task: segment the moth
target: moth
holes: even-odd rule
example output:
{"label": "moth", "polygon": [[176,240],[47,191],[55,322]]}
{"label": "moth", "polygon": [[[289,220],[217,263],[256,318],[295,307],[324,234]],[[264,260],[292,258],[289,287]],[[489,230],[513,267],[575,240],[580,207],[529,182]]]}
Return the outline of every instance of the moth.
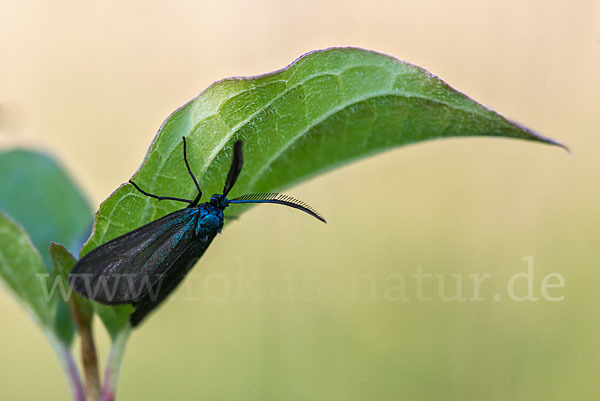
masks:
{"label": "moth", "polygon": [[227,198],[243,169],[243,142],[238,141],[234,143],[232,160],[222,193],[212,195],[208,202],[200,203],[202,192],[187,159],[186,140],[183,136],[183,155],[187,170],[197,190],[197,196],[192,200],[166,196],[159,196],[146,192],[130,179],[129,183],[139,192],[158,201],[167,200],[188,203],[187,207],[178,210],[107,242],[88,253],[76,263],[69,276],[69,283],[76,292],[94,301],[109,305],[132,304],[135,309],[128,319],[134,328],[175,289],[203,254],[224,225],[224,210],[232,204],[267,203],[283,205],[300,210],[325,223],[325,219],[315,210],[305,203],[290,196],[277,193],[248,194],[232,199]]}

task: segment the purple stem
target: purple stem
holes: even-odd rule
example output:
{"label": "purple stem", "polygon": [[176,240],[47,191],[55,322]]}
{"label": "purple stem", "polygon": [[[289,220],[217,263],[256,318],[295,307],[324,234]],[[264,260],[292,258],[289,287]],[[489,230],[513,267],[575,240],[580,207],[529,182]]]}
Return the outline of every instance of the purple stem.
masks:
{"label": "purple stem", "polygon": [[[112,382],[113,382],[112,372],[109,366],[106,367],[104,378],[101,394],[101,401],[115,401],[115,395],[116,388],[113,388]],[[109,356],[109,361],[111,358]]]}
{"label": "purple stem", "polygon": [[85,391],[77,368],[74,361],[70,351],[65,347],[61,347],[62,358],[64,362],[65,366],[64,366],[69,382],[74,401],[86,401]]}
{"label": "purple stem", "polygon": [[131,327],[127,327],[120,332],[113,341],[107,362],[103,382],[100,401],[115,401],[116,397],[116,387],[125,347],[131,331]]}

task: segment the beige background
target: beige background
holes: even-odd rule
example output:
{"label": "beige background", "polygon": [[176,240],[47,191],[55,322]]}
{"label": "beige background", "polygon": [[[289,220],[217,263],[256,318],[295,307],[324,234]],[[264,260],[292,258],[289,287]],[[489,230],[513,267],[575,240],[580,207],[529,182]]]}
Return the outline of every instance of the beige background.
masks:
{"label": "beige background", "polygon": [[[600,253],[599,249],[600,7],[599,1],[374,1],[227,1],[117,2],[45,1],[0,2],[0,148],[35,147],[58,156],[95,206],[135,171],[158,127],[168,114],[214,81],[231,75],[253,75],[279,69],[307,51],[332,46],[353,45],[384,52],[419,65],[491,108],[572,147],[572,154],[538,144],[496,139],[455,139],[422,144],[388,152],[332,172],[292,189],[292,193],[312,204],[329,219],[325,227],[298,213],[267,206],[256,208],[225,230],[171,301],[133,335],[122,370],[118,399],[237,400],[598,400]],[[0,400],[62,400],[70,397],[51,347],[19,307],[4,291],[0,292]],[[408,303],[388,299],[394,273],[410,278],[419,266],[429,274],[462,275],[490,273],[493,277],[482,292],[485,302],[416,302],[414,282],[407,283]],[[506,283],[512,275],[526,271],[525,257],[534,256],[534,279],[537,302],[516,302],[507,298]],[[550,293],[566,297],[555,303],[540,298],[540,282],[549,273],[561,273],[567,285]],[[262,301],[240,291],[239,282],[256,274]],[[98,323],[102,358],[108,349],[106,336]],[[353,293],[353,281],[363,273],[369,276],[358,284],[358,295]],[[280,299],[294,288],[293,300]],[[425,289],[435,296],[436,283]]]}

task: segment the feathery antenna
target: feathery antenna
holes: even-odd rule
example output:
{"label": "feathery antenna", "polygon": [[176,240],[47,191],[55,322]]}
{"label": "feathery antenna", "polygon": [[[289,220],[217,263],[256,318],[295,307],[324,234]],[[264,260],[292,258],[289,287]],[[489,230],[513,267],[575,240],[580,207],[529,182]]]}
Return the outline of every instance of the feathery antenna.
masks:
{"label": "feathery antenna", "polygon": [[247,194],[230,200],[229,204],[258,203],[268,203],[284,205],[300,210],[312,216],[325,223],[326,221],[316,210],[304,202],[288,195],[276,193],[260,193],[258,194]]}

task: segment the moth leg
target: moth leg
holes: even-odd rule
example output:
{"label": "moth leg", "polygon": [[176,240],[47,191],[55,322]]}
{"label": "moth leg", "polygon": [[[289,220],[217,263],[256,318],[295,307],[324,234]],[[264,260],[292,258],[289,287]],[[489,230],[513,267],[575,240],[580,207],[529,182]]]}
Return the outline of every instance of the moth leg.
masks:
{"label": "moth leg", "polygon": [[173,197],[159,196],[149,193],[143,190],[136,184],[131,180],[129,180],[129,184],[130,183],[141,193],[146,196],[154,198],[158,200],[158,201],[165,200],[170,200],[184,202],[189,204],[190,205],[194,204],[194,201],[192,200],[185,199]]}

